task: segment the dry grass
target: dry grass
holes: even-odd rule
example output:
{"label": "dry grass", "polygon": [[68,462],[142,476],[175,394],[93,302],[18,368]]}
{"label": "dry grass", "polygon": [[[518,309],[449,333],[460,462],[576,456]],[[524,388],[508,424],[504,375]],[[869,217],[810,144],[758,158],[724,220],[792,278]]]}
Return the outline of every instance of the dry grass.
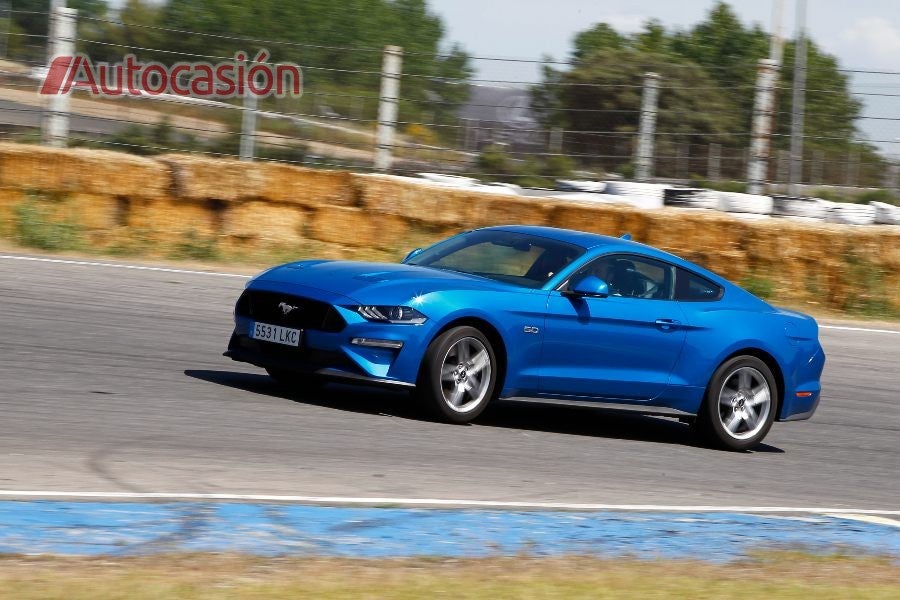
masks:
{"label": "dry grass", "polygon": [[136,600],[164,598],[203,599],[258,598],[563,598],[649,599],[660,598],[782,598],[791,599],[900,598],[900,570],[891,560],[874,558],[824,557],[783,553],[722,565],[685,561],[607,560],[577,557],[539,559],[535,558],[359,560],[303,558],[257,558],[215,555],[187,555],[137,558],[55,558],[7,557],[0,560],[0,600],[125,598]]}

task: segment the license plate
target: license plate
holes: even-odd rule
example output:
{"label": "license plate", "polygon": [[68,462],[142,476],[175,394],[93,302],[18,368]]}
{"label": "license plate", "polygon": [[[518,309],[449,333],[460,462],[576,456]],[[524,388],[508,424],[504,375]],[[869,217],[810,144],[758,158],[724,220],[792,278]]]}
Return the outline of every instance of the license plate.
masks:
{"label": "license plate", "polygon": [[280,326],[257,322],[252,323],[250,334],[253,339],[275,343],[290,346],[298,347],[302,336],[302,330],[288,328]]}

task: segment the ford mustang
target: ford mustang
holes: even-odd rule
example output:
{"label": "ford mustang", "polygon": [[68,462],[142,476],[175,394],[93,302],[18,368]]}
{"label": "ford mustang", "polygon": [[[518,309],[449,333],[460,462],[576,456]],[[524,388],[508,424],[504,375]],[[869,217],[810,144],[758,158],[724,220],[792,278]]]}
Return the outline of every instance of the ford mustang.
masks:
{"label": "ford mustang", "polygon": [[711,272],[668,253],[626,239],[544,227],[508,226],[472,230],[409,254],[400,264],[307,260],[274,267],[252,278],[236,303],[234,331],[225,356],[261,367],[281,384],[302,391],[329,380],[407,389],[440,420],[460,424],[473,420],[496,399],[597,406],[674,417],[691,424],[708,442],[739,451],[756,446],[775,422],[808,419],[820,400],[820,379],[825,360],[814,318],[777,308]]}

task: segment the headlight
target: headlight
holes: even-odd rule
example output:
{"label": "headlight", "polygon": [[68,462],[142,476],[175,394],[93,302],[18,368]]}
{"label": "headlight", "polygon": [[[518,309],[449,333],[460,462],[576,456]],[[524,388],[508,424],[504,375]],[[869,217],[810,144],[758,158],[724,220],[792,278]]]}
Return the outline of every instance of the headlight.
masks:
{"label": "headlight", "polygon": [[427,317],[415,309],[403,306],[359,306],[355,308],[359,314],[370,321],[387,322],[387,323],[419,325],[427,322]]}

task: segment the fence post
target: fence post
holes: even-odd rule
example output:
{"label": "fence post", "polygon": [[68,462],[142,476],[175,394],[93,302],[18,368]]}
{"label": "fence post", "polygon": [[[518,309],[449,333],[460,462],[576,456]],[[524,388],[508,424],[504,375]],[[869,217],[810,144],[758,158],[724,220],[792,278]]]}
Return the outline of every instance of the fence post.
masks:
{"label": "fence post", "polygon": [[[57,93],[50,96],[47,108],[43,114],[42,125],[42,141],[44,145],[55,147],[66,147],[69,131],[69,116],[70,98],[69,93]],[[48,65],[52,63],[52,59],[58,56],[74,56],[74,42],[76,35],[76,26],[77,10],[58,5],[51,14],[48,47],[50,58]]]}
{"label": "fence post", "polygon": [[821,185],[823,182],[823,169],[825,157],[823,151],[819,150],[815,150],[813,156],[813,161],[811,177],[811,183],[814,185]]}
{"label": "fence post", "polygon": [[690,145],[682,142],[677,145],[676,150],[676,162],[675,177],[685,179],[689,177],[690,151]]}
{"label": "fence post", "polygon": [[563,130],[559,127],[555,127],[550,130],[548,149],[551,154],[562,154],[563,148]]}
{"label": "fence post", "polygon": [[710,181],[718,181],[721,177],[721,152],[722,148],[720,144],[716,143],[709,144],[708,155],[708,172],[707,176]]}
{"label": "fence post", "polygon": [[644,77],[642,105],[640,117],[639,134],[635,160],[635,177],[639,180],[646,180],[651,178],[653,173],[654,149],[654,141],[658,102],[658,90],[660,75],[648,71]]}
{"label": "fence post", "polygon": [[245,91],[243,101],[242,127],[240,141],[239,157],[243,161],[253,161],[255,152],[256,123],[258,102],[258,96],[252,92],[248,81]]}
{"label": "fence post", "polygon": [[900,164],[897,157],[891,158],[890,164],[887,170],[884,184],[885,188],[892,191],[896,194],[898,191],[898,173],[900,173]]}
{"label": "fence post", "polygon": [[789,191],[791,195],[797,196],[803,179],[803,144],[805,109],[805,92],[807,69],[806,10],[806,0],[796,0],[797,40],[795,46],[795,69],[793,86],[791,140],[790,146],[791,160]]}
{"label": "fence post", "polygon": [[748,183],[748,192],[752,194],[760,194],[764,192],[768,177],[768,165],[770,153],[770,139],[772,128],[774,108],[774,90],[779,68],[777,61],[769,59],[763,59],[759,61],[751,143],[751,152],[747,175]]}
{"label": "fence post", "polygon": [[[776,184],[787,184],[790,176],[791,156],[789,150],[778,150],[778,155]],[[787,193],[793,193],[791,190]]]}
{"label": "fence post", "polygon": [[850,187],[858,187],[859,164],[860,156],[858,151],[853,151],[850,156],[847,166],[847,185]]}
{"label": "fence post", "polygon": [[374,165],[376,170],[383,171],[389,171],[393,158],[394,139],[398,110],[400,80],[402,72],[402,60],[403,48],[398,46],[386,46],[384,50],[378,115],[377,140]]}
{"label": "fence post", "polygon": [[7,59],[8,43],[10,33],[11,21],[12,17],[10,4],[10,0],[0,0],[0,21],[3,25],[3,30],[0,34],[0,57]]}

